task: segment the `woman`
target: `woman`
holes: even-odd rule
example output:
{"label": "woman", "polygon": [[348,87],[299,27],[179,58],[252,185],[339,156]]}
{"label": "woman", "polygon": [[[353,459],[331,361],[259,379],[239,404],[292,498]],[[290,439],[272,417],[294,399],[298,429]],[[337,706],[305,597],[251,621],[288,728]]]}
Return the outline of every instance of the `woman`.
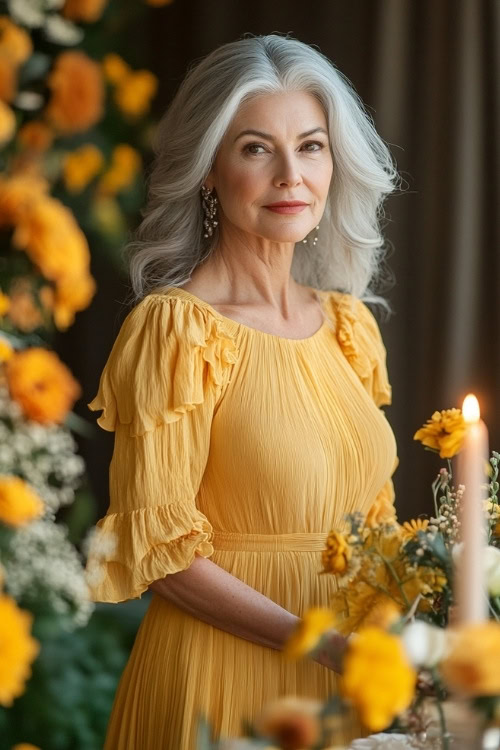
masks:
{"label": "woman", "polygon": [[[378,222],[382,199],[394,189],[397,178],[389,153],[346,80],[319,52],[293,39],[274,35],[244,39],[218,48],[189,72],[159,127],[147,211],[131,249],[131,276],[136,304],[123,323],[90,408],[103,410],[98,424],[116,434],[110,473],[110,509],[98,527],[117,541],[99,561],[97,547],[89,561],[95,600],[117,602],[140,596],[149,588],[154,594],[117,692],[105,748],[194,750],[198,715],[206,716],[218,736],[238,736],[243,720],[255,717],[266,702],[286,693],[323,699],[334,692],[345,639],[333,630],[330,635],[338,657],[332,662],[287,662],[280,651],[309,606],[326,605],[335,585],[334,577],[318,576],[326,533],[354,509],[379,517],[393,513],[390,478],[396,459],[394,436],[379,406],[390,402],[383,345],[374,318],[361,300],[378,266],[382,243]],[[356,727],[345,731],[345,740],[361,731]]]}

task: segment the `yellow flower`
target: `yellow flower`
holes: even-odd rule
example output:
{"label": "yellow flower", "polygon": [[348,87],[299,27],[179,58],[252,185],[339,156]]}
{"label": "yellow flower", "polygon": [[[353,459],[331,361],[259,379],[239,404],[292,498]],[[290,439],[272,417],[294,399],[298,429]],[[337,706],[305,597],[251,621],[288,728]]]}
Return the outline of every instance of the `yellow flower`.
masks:
{"label": "yellow flower", "polygon": [[424,531],[428,528],[429,523],[428,519],[410,519],[412,520],[403,523],[402,526],[403,531],[402,536],[404,542],[408,541],[411,539],[417,538],[419,531]]}
{"label": "yellow flower", "polygon": [[135,149],[126,144],[119,144],[113,151],[110,168],[104,174],[100,180],[98,188],[100,195],[112,195],[129,186],[134,179],[142,164],[140,155]]}
{"label": "yellow flower", "polygon": [[0,317],[2,317],[7,313],[9,308],[10,302],[9,296],[4,294],[5,293],[0,292]]}
{"label": "yellow flower", "polygon": [[52,144],[54,136],[53,131],[43,122],[34,120],[23,125],[18,132],[17,138],[23,148],[36,152],[42,153],[48,150]]}
{"label": "yellow flower", "polygon": [[14,746],[13,746],[11,750],[40,750],[40,748],[29,743],[21,743]]}
{"label": "yellow flower", "polygon": [[118,55],[114,53],[109,53],[102,59],[102,66],[105,77],[112,84],[117,85],[123,82],[126,77],[130,75],[131,70],[127,63]]}
{"label": "yellow flower", "polygon": [[378,494],[371,506],[365,519],[365,525],[371,529],[379,525],[396,522],[396,512],[394,504],[395,496],[393,484],[392,480],[388,480],[382,489]]}
{"label": "yellow flower", "polygon": [[337,531],[331,531],[327,538],[327,547],[322,553],[322,562],[324,571],[336,574],[345,573],[352,555],[352,550],[344,536]]}
{"label": "yellow flower", "polygon": [[14,354],[14,350],[8,341],[2,336],[0,336],[0,363],[5,362],[12,358]]}
{"label": "yellow flower", "polygon": [[16,353],[14,357],[6,364],[7,379],[11,397],[19,403],[24,413],[28,418],[41,423],[62,422],[76,399],[80,396],[81,390],[78,382],[74,379],[69,370],[60,360],[55,353],[42,348],[34,347]]}
{"label": "yellow flower", "polygon": [[440,665],[440,671],[444,680],[452,690],[471,696],[492,695],[500,695],[500,623],[489,621],[484,623],[468,625],[450,629],[451,643],[450,651]]}
{"label": "yellow flower", "polygon": [[457,454],[461,449],[466,432],[466,425],[461,410],[455,408],[447,410],[436,411],[423,427],[418,430],[414,435],[414,439],[420,441],[424,445],[438,452],[441,458],[451,458]]}
{"label": "yellow flower", "polygon": [[2,101],[0,101],[0,146],[11,140],[14,134],[16,126],[16,119],[14,113],[10,107]]}
{"label": "yellow flower", "polygon": [[64,330],[74,323],[74,313],[84,309],[89,305],[96,290],[96,283],[92,276],[88,273],[84,273],[79,276],[73,277],[70,276],[62,278],[57,284],[55,294],[52,300],[52,306],[55,325],[60,330]]}
{"label": "yellow flower", "polygon": [[409,706],[413,698],[417,675],[406,656],[404,648],[399,638],[371,625],[361,630],[356,639],[350,642],[344,658],[344,672],[339,684],[343,695],[352,702],[357,709],[364,724],[372,731],[380,731],[389,725],[394,717]]}
{"label": "yellow flower", "polygon": [[24,692],[26,682],[31,675],[31,664],[38,654],[39,644],[31,635],[32,614],[18,608],[15,601],[10,596],[0,595],[0,704],[4,706],[12,705],[13,700]]}
{"label": "yellow flower", "polygon": [[158,86],[158,81],[157,77],[147,70],[140,70],[131,73],[121,80],[115,91],[115,100],[119,108],[127,115],[134,117],[138,117],[144,115],[149,109],[151,100],[156,93]]}
{"label": "yellow flower", "polygon": [[63,8],[63,15],[68,19],[79,22],[94,22],[100,19],[108,0],[67,0]]}
{"label": "yellow flower", "polygon": [[325,608],[311,608],[306,613],[294,632],[285,645],[284,653],[288,658],[295,659],[299,658],[313,651],[319,642],[322,635],[334,625],[335,619],[333,612],[329,609]]}
{"label": "yellow flower", "polygon": [[101,151],[97,147],[92,144],[86,144],[66,155],[63,162],[63,173],[64,179],[67,189],[73,192],[79,192],[84,189],[87,185],[98,173],[101,169],[104,161]]}
{"label": "yellow flower", "polygon": [[318,701],[302,699],[291,696],[279,699],[265,708],[260,718],[256,722],[254,728],[259,736],[271,738],[282,750],[302,750],[316,746],[321,736],[321,725],[319,719],[322,704]]}
{"label": "yellow flower", "polygon": [[33,47],[30,36],[26,31],[12,23],[12,21],[6,16],[0,16],[0,53],[4,54],[12,60],[17,65],[24,63],[32,53]]}
{"label": "yellow flower", "polygon": [[38,518],[42,515],[44,508],[43,502],[34,491],[30,488],[28,484],[18,477],[14,476],[0,475],[0,521],[11,526],[22,526]]}
{"label": "yellow flower", "polygon": [[19,174],[6,178],[0,178],[0,226],[15,226],[29,213],[33,203],[46,194],[48,190],[48,183],[43,178],[39,178],[24,174]]}
{"label": "yellow flower", "polygon": [[61,53],[57,58],[53,69],[46,81],[52,93],[46,109],[46,115],[55,128],[65,135],[87,130],[101,119],[103,113],[104,91],[103,79],[100,68],[94,61],[82,52],[73,50]]}

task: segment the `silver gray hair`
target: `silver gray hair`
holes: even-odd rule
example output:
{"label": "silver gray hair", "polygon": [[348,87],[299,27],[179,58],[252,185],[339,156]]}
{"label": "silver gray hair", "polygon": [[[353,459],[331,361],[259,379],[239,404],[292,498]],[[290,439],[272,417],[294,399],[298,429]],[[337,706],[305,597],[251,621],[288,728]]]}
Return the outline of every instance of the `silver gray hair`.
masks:
{"label": "silver gray hair", "polygon": [[326,114],[334,169],[316,246],[296,243],[292,265],[292,276],[299,283],[317,288],[347,292],[366,300],[381,301],[369,286],[379,278],[385,249],[381,228],[383,199],[399,187],[399,176],[389,149],[376,131],[373,121],[348,79],[321,53],[312,47],[288,36],[272,35],[246,37],[220,46],[190,69],[158,126],[153,145],[155,157],[149,179],[148,198],[141,223],[126,249],[134,302],[166,286],[179,286],[189,280],[194,269],[211,254],[217,244],[217,231],[207,240],[204,235],[200,189],[214,162],[220,143],[242,103],[257,95],[293,91],[306,91],[318,99]]}

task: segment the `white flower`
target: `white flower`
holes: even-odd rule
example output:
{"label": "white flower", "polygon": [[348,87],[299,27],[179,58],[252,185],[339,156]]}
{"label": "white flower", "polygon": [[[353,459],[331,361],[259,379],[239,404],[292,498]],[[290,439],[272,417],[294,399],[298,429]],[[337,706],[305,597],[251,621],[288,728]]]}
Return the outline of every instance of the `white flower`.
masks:
{"label": "white flower", "polygon": [[44,22],[44,4],[42,0],[8,0],[8,8],[13,20],[20,24],[24,25],[30,28],[38,28],[42,26]]}
{"label": "white flower", "polygon": [[49,40],[55,43],[65,45],[74,45],[79,43],[84,37],[84,32],[74,24],[58,15],[54,14],[47,17],[44,26],[44,34]]}
{"label": "white flower", "polygon": [[429,625],[422,621],[416,620],[405,627],[401,637],[407,653],[408,657],[414,666],[431,668],[441,660],[446,652],[447,648],[447,636],[445,630]]}
{"label": "white flower", "polygon": [[500,549],[499,549],[490,545],[484,550],[484,563],[487,589],[489,594],[494,597],[500,596]]}

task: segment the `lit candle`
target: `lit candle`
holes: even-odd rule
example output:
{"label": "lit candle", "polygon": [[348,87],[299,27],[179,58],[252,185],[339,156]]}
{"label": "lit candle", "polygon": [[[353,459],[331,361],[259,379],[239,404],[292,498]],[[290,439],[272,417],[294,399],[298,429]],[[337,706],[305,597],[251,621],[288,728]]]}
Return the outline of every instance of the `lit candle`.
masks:
{"label": "lit candle", "polygon": [[485,465],[488,460],[488,434],[486,426],[480,418],[479,404],[474,395],[470,394],[464,400],[462,410],[467,429],[462,450],[459,455],[458,472],[459,483],[465,486],[459,518],[461,524],[460,531],[460,541],[464,543],[455,570],[455,590],[456,620],[457,624],[467,624],[480,622],[488,619],[488,603],[484,570],[484,551],[487,539],[483,506],[484,491],[483,487],[486,481]]}

